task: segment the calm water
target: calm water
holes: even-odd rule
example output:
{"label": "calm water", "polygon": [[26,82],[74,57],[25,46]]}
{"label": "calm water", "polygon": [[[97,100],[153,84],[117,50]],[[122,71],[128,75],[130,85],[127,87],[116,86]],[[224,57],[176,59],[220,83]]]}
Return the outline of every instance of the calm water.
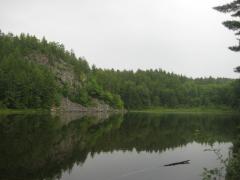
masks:
{"label": "calm water", "polygon": [[[37,180],[50,180],[54,179],[69,180],[178,180],[195,180],[202,179],[203,168],[210,169],[223,166],[217,158],[217,154],[210,150],[217,149],[225,160],[229,154],[236,128],[240,123],[240,117],[237,115],[223,114],[156,114],[131,113],[123,115],[116,115],[109,116],[105,114],[99,114],[92,116],[84,116],[80,114],[42,115],[16,115],[0,116],[0,179]],[[165,167],[165,164],[180,162],[178,161],[190,160],[189,164]]]}

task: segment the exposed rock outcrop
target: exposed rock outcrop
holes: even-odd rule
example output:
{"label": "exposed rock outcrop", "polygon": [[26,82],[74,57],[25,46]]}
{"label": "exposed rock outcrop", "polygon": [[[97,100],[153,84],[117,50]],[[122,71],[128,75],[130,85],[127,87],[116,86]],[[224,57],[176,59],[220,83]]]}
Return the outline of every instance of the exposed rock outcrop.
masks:
{"label": "exposed rock outcrop", "polygon": [[67,98],[62,98],[61,103],[59,107],[54,107],[51,109],[52,111],[73,112],[103,112],[114,111],[114,109],[112,108],[107,104],[102,101],[95,99],[92,100],[93,104],[93,105],[88,107],[82,106],[83,105],[71,101]]}
{"label": "exposed rock outcrop", "polygon": [[[54,75],[56,79],[56,81],[59,87],[65,87],[65,85],[68,89],[68,93],[72,94],[76,94],[76,93],[87,81],[87,75],[84,73],[76,74],[74,68],[75,68],[74,64],[67,62],[60,58],[57,58],[54,60],[46,55],[41,53],[35,52],[25,57],[26,60],[45,66],[47,66]],[[52,107],[51,111],[68,112],[101,112],[116,111],[111,107],[107,104],[104,101],[92,98],[91,101],[91,106],[86,107],[82,105],[75,102],[72,102],[69,98],[65,97],[61,99],[60,106],[58,107]]]}
{"label": "exposed rock outcrop", "polygon": [[57,59],[56,61],[50,61],[49,57],[46,55],[39,53],[33,53],[29,55],[24,58],[26,59],[33,62],[46,66],[50,69],[51,69],[51,72],[53,72],[57,79],[59,83],[59,85],[65,84],[69,84],[71,86],[75,85],[80,85],[80,84],[79,80],[75,77],[74,70],[73,71],[74,68],[72,64],[68,63],[61,59]]}

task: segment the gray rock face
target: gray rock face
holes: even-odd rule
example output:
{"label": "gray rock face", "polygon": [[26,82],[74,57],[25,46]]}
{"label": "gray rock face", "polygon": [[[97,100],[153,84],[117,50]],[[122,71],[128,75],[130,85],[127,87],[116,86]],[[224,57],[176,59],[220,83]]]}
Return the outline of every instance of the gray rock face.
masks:
{"label": "gray rock face", "polygon": [[[43,54],[39,53],[33,53],[25,57],[25,59],[48,67],[55,76],[60,87],[67,85],[69,89],[70,92],[75,93],[75,92],[79,87],[80,89],[87,80],[87,76],[83,73],[79,76],[81,77],[76,77],[76,75],[74,71],[74,67],[71,63],[67,63],[63,60],[61,59],[57,59],[53,61],[47,56]],[[52,107],[51,111],[70,112],[101,112],[114,111],[114,109],[112,108],[107,104],[102,101],[96,99],[92,99],[92,103],[93,105],[89,107],[86,107],[80,104],[71,101],[67,98],[62,98],[61,102],[59,107]]]}
{"label": "gray rock face", "polygon": [[53,62],[49,60],[49,59],[46,55],[38,53],[34,53],[25,57],[25,59],[48,67],[55,75],[58,80],[59,84],[60,85],[64,84],[68,84],[70,86],[76,86],[81,85],[80,81],[79,80],[80,77],[76,78],[74,72],[73,68],[74,69],[73,65],[70,64],[61,59],[57,59],[57,60]]}
{"label": "gray rock face", "polygon": [[93,106],[87,107],[81,105],[77,103],[75,103],[71,101],[67,98],[62,98],[61,103],[59,107],[54,107],[53,106],[52,111],[72,112],[104,112],[113,111],[113,110],[110,106],[103,102],[96,99],[93,99]]}

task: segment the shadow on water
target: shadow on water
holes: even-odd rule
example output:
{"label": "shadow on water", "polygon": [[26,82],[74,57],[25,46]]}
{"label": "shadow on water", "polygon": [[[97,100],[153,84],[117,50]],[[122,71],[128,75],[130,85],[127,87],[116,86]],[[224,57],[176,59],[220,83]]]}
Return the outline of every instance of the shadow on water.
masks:
{"label": "shadow on water", "polygon": [[216,142],[232,142],[239,118],[237,115],[195,114],[145,114],[131,113],[123,115],[119,114],[107,115],[109,114],[100,114],[83,116],[82,114],[74,114],[70,114],[50,115],[51,114],[10,115],[0,116],[0,179],[52,179],[61,178],[63,172],[67,171],[71,171],[74,165],[83,165],[89,155],[93,157],[96,154],[104,152],[122,151],[153,152],[160,153],[170,149],[184,146],[192,142],[212,144]]}

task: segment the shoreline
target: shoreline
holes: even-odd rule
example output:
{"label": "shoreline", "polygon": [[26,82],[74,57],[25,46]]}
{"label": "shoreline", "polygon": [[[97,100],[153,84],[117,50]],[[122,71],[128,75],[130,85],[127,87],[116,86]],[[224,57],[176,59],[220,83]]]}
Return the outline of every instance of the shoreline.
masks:
{"label": "shoreline", "polygon": [[114,113],[121,112],[128,112],[125,110],[118,110],[116,109],[104,111],[93,111],[92,109],[88,111],[87,110],[83,111],[79,110],[79,111],[74,110],[72,111],[62,111],[60,110],[54,111],[46,109],[0,109],[0,115],[17,114],[27,114],[44,113],[107,113],[116,112]]}
{"label": "shoreline", "polygon": [[213,108],[201,107],[183,108],[169,108],[157,107],[155,108],[151,108],[135,110],[130,110],[127,112],[138,113],[240,113],[240,111],[239,111],[235,109],[230,108],[226,108],[218,107],[220,108],[215,107]]}

